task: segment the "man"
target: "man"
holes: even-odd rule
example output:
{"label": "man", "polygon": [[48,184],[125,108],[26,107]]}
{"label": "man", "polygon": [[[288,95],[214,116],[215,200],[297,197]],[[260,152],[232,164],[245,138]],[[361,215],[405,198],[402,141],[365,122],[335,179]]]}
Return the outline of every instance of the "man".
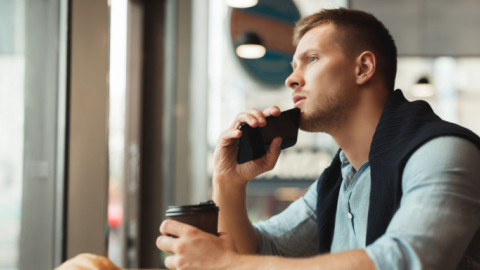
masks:
{"label": "man", "polygon": [[[161,236],[157,239],[157,248],[174,254],[165,260],[166,266],[173,269],[480,269],[480,174],[477,167],[480,162],[480,139],[468,130],[440,120],[425,102],[407,102],[399,90],[393,91],[396,68],[396,47],[387,29],[373,16],[363,12],[344,9],[322,11],[302,19],[297,25],[295,36],[297,46],[292,63],[293,71],[286,81],[286,85],[292,89],[294,106],[301,109],[300,129],[312,132],[326,132],[334,138],[340,149],[330,166],[310,188],[305,195],[280,214],[264,222],[253,225],[249,221],[246,210],[246,187],[249,180],[273,168],[280,153],[280,137],[273,141],[266,155],[259,159],[240,165],[236,163],[236,148],[241,132],[238,128],[242,122],[254,127],[265,125],[265,117],[280,115],[280,109],[274,106],[262,112],[254,109],[238,115],[232,125],[220,137],[214,154],[213,199],[220,206],[219,225],[220,237],[213,236],[188,225],[166,220],[160,227]],[[258,256],[253,253],[271,256]]]}

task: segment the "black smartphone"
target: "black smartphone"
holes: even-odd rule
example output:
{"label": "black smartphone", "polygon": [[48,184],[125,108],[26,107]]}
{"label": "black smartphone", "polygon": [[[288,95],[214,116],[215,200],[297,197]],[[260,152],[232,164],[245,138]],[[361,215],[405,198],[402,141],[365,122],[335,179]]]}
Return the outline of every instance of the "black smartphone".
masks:
{"label": "black smartphone", "polygon": [[278,116],[271,116],[266,118],[267,124],[263,127],[259,127],[253,128],[246,124],[241,125],[239,129],[242,131],[242,135],[239,140],[237,155],[237,163],[241,164],[261,157],[265,155],[273,139],[277,137],[282,137],[281,150],[292,146],[296,144],[298,133],[300,117],[300,109],[295,108],[283,112]]}

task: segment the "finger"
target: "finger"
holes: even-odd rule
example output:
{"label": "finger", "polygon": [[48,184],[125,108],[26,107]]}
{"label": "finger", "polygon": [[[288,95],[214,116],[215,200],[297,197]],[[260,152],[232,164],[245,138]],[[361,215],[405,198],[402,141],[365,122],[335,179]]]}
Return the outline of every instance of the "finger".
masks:
{"label": "finger", "polygon": [[236,129],[228,129],[223,132],[221,137],[225,139],[237,139],[241,137],[242,133],[240,130]]}
{"label": "finger", "polygon": [[179,237],[181,237],[186,233],[194,231],[199,230],[193,226],[174,220],[168,219],[164,221],[163,221],[160,227],[160,232],[164,235],[171,235]]}
{"label": "finger", "polygon": [[279,116],[281,113],[281,111],[279,107],[277,106],[272,106],[268,108],[263,111],[263,112],[266,117],[271,116]]}
{"label": "finger", "polygon": [[232,126],[238,128],[239,124],[246,123],[252,127],[256,127],[261,123],[265,123],[265,118],[262,112],[256,109],[252,109],[247,112],[245,112],[238,114]]}
{"label": "finger", "polygon": [[230,128],[225,130],[224,130],[220,136],[219,137],[217,143],[217,145],[223,147],[233,145],[237,146],[237,139],[239,139],[241,137],[242,133],[242,131],[234,128]]}
{"label": "finger", "polygon": [[253,115],[256,118],[258,126],[263,126],[267,123],[266,122],[265,116],[263,112],[257,109],[251,109],[247,112]]}
{"label": "finger", "polygon": [[176,269],[176,256],[174,255],[170,255],[172,256],[167,256],[164,261],[165,266],[169,269]]}
{"label": "finger", "polygon": [[168,236],[159,236],[156,241],[156,244],[157,248],[168,253],[174,253],[174,247],[176,239],[177,238],[175,238]]}
{"label": "finger", "polygon": [[253,127],[253,126],[257,124],[257,119],[251,114],[246,112],[242,112],[236,116],[235,120],[231,127],[233,128],[237,128],[237,130],[240,126],[241,125],[246,123],[247,124]]}
{"label": "finger", "polygon": [[280,153],[281,149],[282,138],[281,137],[277,137],[273,139],[267,152],[267,154],[279,155],[278,154]]}

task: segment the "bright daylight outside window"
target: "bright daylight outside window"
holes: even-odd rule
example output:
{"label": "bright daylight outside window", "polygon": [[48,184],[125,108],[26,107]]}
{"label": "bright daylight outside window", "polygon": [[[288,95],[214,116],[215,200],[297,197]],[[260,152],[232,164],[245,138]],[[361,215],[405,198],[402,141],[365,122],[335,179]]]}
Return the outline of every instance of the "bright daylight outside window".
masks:
{"label": "bright daylight outside window", "polygon": [[0,269],[10,270],[19,269],[52,269],[60,260],[61,252],[63,192],[64,144],[65,140],[66,70],[66,1],[46,1],[2,0],[0,4],[0,193]]}
{"label": "bright daylight outside window", "polygon": [[123,209],[124,162],[125,136],[125,112],[126,74],[127,32],[127,0],[111,0],[110,45],[109,111],[109,192],[108,213],[109,235],[108,257],[118,265],[122,265],[123,254],[122,251],[122,239],[124,239],[122,227],[124,214]]}
{"label": "bright daylight outside window", "polygon": [[[24,38],[23,18],[16,19],[15,15],[24,17],[24,10],[15,11],[21,8],[16,5],[14,1],[3,1],[0,11],[0,121],[2,128],[0,135],[0,248],[0,269],[15,269],[18,261],[21,211],[23,168],[24,114],[24,79],[25,73]],[[20,25],[14,23],[20,21]]]}

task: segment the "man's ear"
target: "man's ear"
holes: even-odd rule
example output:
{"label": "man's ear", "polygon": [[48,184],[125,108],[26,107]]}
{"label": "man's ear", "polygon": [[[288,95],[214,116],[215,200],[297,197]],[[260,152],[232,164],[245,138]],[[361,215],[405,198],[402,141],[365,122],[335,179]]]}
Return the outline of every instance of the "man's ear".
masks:
{"label": "man's ear", "polygon": [[357,57],[356,62],[356,82],[358,85],[362,85],[370,81],[375,73],[376,67],[376,58],[374,54],[370,51],[364,51]]}

